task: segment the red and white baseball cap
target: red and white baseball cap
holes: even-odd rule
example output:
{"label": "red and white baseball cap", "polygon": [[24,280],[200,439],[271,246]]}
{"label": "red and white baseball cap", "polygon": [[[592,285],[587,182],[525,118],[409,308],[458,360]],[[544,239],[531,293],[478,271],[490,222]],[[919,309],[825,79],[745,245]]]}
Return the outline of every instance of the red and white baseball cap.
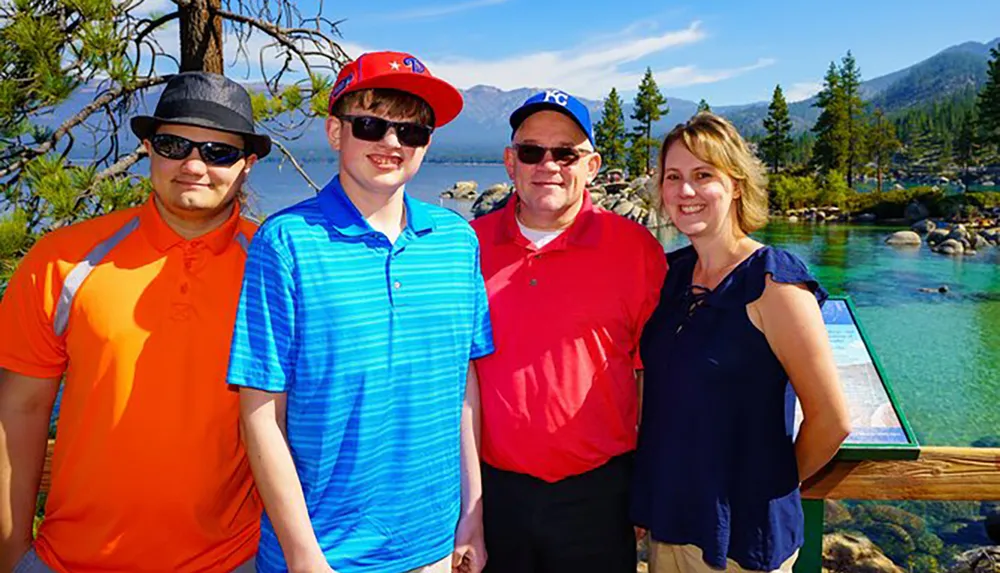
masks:
{"label": "red and white baseball cap", "polygon": [[460,112],[463,106],[463,99],[459,91],[444,80],[434,77],[422,62],[408,53],[383,51],[365,53],[342,68],[331,92],[328,111],[332,113],[334,103],[345,94],[362,89],[383,88],[395,89],[415,95],[425,101],[433,110],[436,128],[451,122]]}

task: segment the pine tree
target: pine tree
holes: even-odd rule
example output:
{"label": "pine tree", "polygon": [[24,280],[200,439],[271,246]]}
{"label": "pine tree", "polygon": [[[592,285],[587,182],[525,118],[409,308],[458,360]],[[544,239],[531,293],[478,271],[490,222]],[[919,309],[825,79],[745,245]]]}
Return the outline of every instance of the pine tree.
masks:
{"label": "pine tree", "polygon": [[704,112],[710,112],[712,111],[709,105],[705,99],[701,99],[698,105],[697,109],[697,113]]}
{"label": "pine tree", "polygon": [[990,52],[991,58],[988,64],[988,70],[987,81],[978,96],[977,107],[979,122],[979,127],[982,134],[984,143],[1000,147],[1000,47],[993,47]]}
{"label": "pine tree", "polygon": [[612,88],[608,96],[605,100],[601,118],[595,127],[594,133],[597,148],[603,158],[603,164],[609,168],[625,169],[626,165],[626,132],[625,121],[622,106],[622,102],[615,88]]}
{"label": "pine tree", "polygon": [[[49,230],[143,201],[149,194],[149,181],[131,169],[147,156],[143,147],[124,147],[128,118],[136,113],[145,91],[164,84],[175,71],[224,71],[222,41],[230,42],[230,52],[256,61],[258,54],[249,54],[251,30],[272,44],[263,50],[280,65],[261,70],[262,92],[253,94],[254,115],[260,121],[268,121],[285,112],[294,112],[295,120],[268,125],[276,136],[300,128],[308,119],[324,114],[332,81],[329,77],[348,59],[335,40],[340,34],[333,20],[302,15],[294,0],[243,0],[222,4],[221,0],[200,0],[196,2],[166,2],[166,13],[152,16],[141,9],[140,2],[109,0],[0,1],[0,151],[0,292],[21,257],[39,236]],[[179,59],[162,46],[173,27],[179,49]],[[81,90],[91,90],[85,101],[70,109],[73,94]],[[51,127],[52,109],[58,109],[63,122]]]}
{"label": "pine tree", "polygon": [[852,186],[864,163],[866,123],[865,112],[865,104],[860,95],[861,73],[851,52],[848,51],[842,62],[839,72],[840,74],[846,125],[847,139],[846,180],[848,187]]}
{"label": "pine tree", "polygon": [[[632,133],[632,142],[633,154],[637,154],[644,149],[644,153],[635,158],[636,167],[640,168],[643,174],[650,169],[652,158],[652,149],[656,142],[652,138],[652,125],[669,112],[666,99],[661,93],[656,84],[651,69],[647,67],[634,100],[634,107],[631,117],[637,123]],[[639,175],[633,172],[632,176]]]}
{"label": "pine tree", "polygon": [[846,169],[849,143],[849,134],[847,130],[847,112],[840,74],[835,64],[831,62],[824,80],[824,88],[817,94],[815,106],[822,110],[812,130],[817,136],[813,151],[813,166],[824,174],[834,170],[842,172]]}
{"label": "pine tree", "polygon": [[975,165],[978,153],[978,140],[976,132],[977,117],[973,111],[962,118],[955,142],[955,158],[962,170],[967,177],[970,166]]}
{"label": "pine tree", "polygon": [[883,176],[891,161],[892,154],[900,148],[900,143],[896,136],[894,124],[886,119],[881,109],[876,107],[873,115],[869,133],[869,140],[872,159],[875,165],[878,193],[883,191]]}
{"label": "pine tree", "polygon": [[772,173],[778,173],[783,165],[786,165],[787,158],[792,148],[792,141],[790,134],[792,124],[789,116],[787,104],[780,85],[777,85],[774,91],[768,114],[762,123],[768,134],[761,143],[761,149],[764,160],[771,168]]}

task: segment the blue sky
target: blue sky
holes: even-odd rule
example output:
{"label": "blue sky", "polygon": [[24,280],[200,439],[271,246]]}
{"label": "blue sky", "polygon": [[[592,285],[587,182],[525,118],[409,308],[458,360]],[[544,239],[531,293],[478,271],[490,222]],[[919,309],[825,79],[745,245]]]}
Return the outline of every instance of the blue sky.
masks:
{"label": "blue sky", "polygon": [[[815,2],[740,0],[685,2],[642,0],[432,0],[334,2],[326,0],[323,15],[335,20],[346,19],[340,26],[343,47],[352,58],[365,50],[386,49],[413,52],[434,72],[464,89],[481,83],[507,89],[522,87],[557,87],[582,96],[601,99],[613,85],[630,97],[647,65],[652,68],[663,93],[696,101],[704,97],[712,105],[730,105],[769,99],[775,84],[780,83],[791,101],[814,94],[831,60],[837,60],[852,49],[866,80],[911,65],[951,45],[969,41],[986,42],[1000,36],[1000,0],[842,0],[818,9]],[[317,0],[301,0],[297,3],[305,16],[315,12]],[[144,0],[152,7],[164,0]]]}

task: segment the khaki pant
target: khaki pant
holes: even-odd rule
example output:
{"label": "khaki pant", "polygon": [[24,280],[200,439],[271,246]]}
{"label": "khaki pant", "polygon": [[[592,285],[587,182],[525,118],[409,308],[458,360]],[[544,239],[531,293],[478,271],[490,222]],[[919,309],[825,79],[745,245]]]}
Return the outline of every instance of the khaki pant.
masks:
{"label": "khaki pant", "polygon": [[[703,561],[703,550],[693,545],[679,545],[660,543],[650,539],[648,554],[650,573],[718,573],[719,570],[713,568]],[[794,564],[798,555],[798,550],[792,556],[771,573],[792,573]],[[751,573],[752,570],[747,570],[731,559],[727,561],[726,573]]]}
{"label": "khaki pant", "polygon": [[[43,562],[32,548],[24,555],[14,567],[12,573],[54,573],[52,569]],[[255,558],[251,558],[250,560],[234,569],[232,573],[256,573]]]}
{"label": "khaki pant", "polygon": [[442,560],[432,564],[414,569],[406,573],[451,573],[452,569],[451,567],[452,559],[452,555],[450,554]]}

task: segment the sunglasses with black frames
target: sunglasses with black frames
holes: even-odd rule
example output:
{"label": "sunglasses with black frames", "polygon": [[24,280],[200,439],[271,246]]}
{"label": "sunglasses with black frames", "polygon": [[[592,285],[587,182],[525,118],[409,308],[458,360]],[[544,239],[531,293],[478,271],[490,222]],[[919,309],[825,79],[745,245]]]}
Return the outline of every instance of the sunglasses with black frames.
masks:
{"label": "sunglasses with black frames", "polygon": [[193,149],[197,148],[203,163],[214,166],[231,166],[245,156],[246,152],[238,147],[225,143],[208,141],[202,142],[196,142],[177,135],[169,134],[155,134],[150,139],[152,149],[159,155],[172,160],[181,160],[189,157]]}
{"label": "sunglasses with black frames", "polygon": [[546,147],[534,144],[520,143],[516,143],[512,146],[516,152],[517,158],[521,163],[534,165],[540,163],[545,159],[546,153],[551,153],[552,159],[558,164],[563,167],[574,165],[583,155],[588,155],[593,152],[589,150],[583,150],[568,146]]}
{"label": "sunglasses with black frames", "polygon": [[411,122],[395,122],[373,116],[340,114],[337,117],[350,123],[353,136],[360,140],[371,142],[381,141],[391,127],[395,130],[397,138],[402,145],[410,147],[422,147],[428,145],[434,127]]}

